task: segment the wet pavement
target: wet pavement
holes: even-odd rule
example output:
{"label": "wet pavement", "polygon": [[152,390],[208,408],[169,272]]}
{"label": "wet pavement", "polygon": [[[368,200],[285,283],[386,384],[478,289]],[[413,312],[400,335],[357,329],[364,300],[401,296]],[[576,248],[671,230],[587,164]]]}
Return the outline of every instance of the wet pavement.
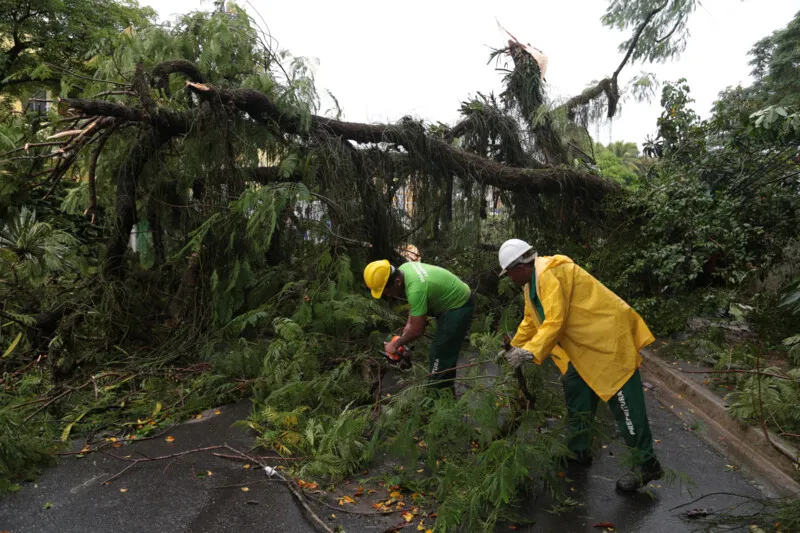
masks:
{"label": "wet pavement", "polygon": [[[622,494],[615,490],[615,480],[625,472],[625,449],[615,441],[602,443],[608,448],[601,448],[591,467],[570,469],[567,476],[575,480],[569,484],[569,493],[580,505],[558,516],[542,510],[553,507],[554,502],[541,498],[526,504],[525,516],[536,521],[533,526],[520,526],[517,531],[556,532],[592,532],[603,531],[596,524],[613,524],[617,532],[667,533],[697,531],[698,524],[686,520],[684,513],[692,509],[724,510],[742,512],[752,507],[746,504],[747,498],[758,498],[762,496],[760,489],[743,477],[737,466],[718,454],[697,434],[704,430],[689,412],[683,411],[680,406],[659,401],[657,392],[646,389],[645,395],[652,433],[656,440],[655,451],[668,475],[636,493]],[[719,492],[741,495],[745,498],[728,495],[713,496],[684,507],[673,509],[704,495]],[[613,422],[607,408],[602,403],[599,410],[604,419],[603,426],[611,428]]]}
{"label": "wet pavement", "polygon": [[[107,485],[103,483],[129,464],[105,454],[96,453],[82,458],[68,457],[58,466],[46,470],[35,483],[26,484],[20,493],[0,496],[0,531],[12,533],[80,533],[94,531],[139,532],[316,532],[287,488],[279,481],[269,480],[255,464],[245,469],[245,463],[211,455],[215,453],[232,454],[222,448],[161,461],[141,462]],[[569,492],[578,505],[559,515],[548,512],[554,503],[544,497],[521,504],[521,513],[536,522],[532,525],[502,524],[496,531],[509,531],[510,526],[519,531],[554,532],[603,531],[595,524],[614,524],[617,532],[677,532],[698,530],[694,524],[682,518],[681,513],[697,507],[724,509],[738,504],[743,499],[723,494],[680,509],[671,509],[710,492],[725,492],[759,498],[760,492],[727,460],[712,450],[696,433],[703,430],[681,406],[660,403],[655,392],[647,390],[646,397],[657,453],[664,467],[680,472],[696,484],[691,495],[680,482],[655,481],[647,490],[629,496],[616,493],[613,481],[625,471],[621,464],[624,451],[614,444],[601,449],[592,467],[568,472]],[[109,454],[153,457],[224,444],[246,452],[252,445],[252,436],[231,424],[248,416],[249,404],[242,403],[206,413],[202,418],[175,428],[165,436],[119,448],[108,448]],[[404,521],[397,515],[364,517],[310,503],[332,530],[340,524],[346,532],[382,532]],[[416,531],[415,523],[404,531]]]}

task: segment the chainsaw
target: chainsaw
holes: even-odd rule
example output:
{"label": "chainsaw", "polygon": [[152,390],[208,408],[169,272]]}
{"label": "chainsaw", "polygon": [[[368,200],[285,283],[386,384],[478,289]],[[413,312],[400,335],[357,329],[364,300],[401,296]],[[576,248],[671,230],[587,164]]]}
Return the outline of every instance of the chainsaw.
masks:
{"label": "chainsaw", "polygon": [[[515,367],[514,372],[521,391],[528,403],[527,409],[533,409],[535,404],[536,398],[528,389],[526,380],[521,367]],[[512,347],[511,343],[511,339],[509,335],[505,334],[503,338],[505,351],[509,351]]]}
{"label": "chainsaw", "polygon": [[[410,348],[400,345],[395,353],[391,353],[381,350],[381,352],[390,364],[399,366],[400,369],[405,370],[409,369],[412,365],[410,357]],[[390,334],[385,341],[387,343],[397,340],[399,336]]]}

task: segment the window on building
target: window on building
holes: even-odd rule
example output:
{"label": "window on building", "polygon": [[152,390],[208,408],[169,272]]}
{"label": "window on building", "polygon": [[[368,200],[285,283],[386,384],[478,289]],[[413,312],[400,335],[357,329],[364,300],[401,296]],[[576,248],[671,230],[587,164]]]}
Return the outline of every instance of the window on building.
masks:
{"label": "window on building", "polygon": [[48,108],[48,104],[47,100],[48,94],[46,90],[36,92],[29,100],[26,111],[38,114],[45,114]]}

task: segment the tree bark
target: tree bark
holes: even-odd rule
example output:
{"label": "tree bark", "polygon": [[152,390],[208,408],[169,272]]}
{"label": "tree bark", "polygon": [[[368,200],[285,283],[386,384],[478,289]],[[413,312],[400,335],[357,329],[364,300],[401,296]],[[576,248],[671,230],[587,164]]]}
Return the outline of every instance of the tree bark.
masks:
{"label": "tree bark", "polygon": [[[360,144],[390,143],[402,146],[417,157],[440,165],[444,171],[464,177],[470,177],[482,183],[510,190],[527,191],[532,193],[586,195],[597,198],[620,191],[619,186],[598,176],[584,173],[568,168],[549,168],[535,169],[512,167],[461,150],[440,139],[425,135],[424,130],[400,125],[368,124],[347,122],[314,115],[311,119],[311,131],[318,129]],[[254,119],[274,124],[287,133],[305,135],[298,117],[281,111],[263,93],[248,89],[234,89],[228,90],[189,82],[188,88],[203,98],[221,103],[234,105]]]}
{"label": "tree bark", "polygon": [[157,89],[162,90],[167,97],[170,97],[169,77],[171,74],[180,73],[187,77],[190,81],[203,84],[204,80],[202,74],[194,64],[185,60],[169,60],[158,64],[153,68],[151,82],[152,86]]}

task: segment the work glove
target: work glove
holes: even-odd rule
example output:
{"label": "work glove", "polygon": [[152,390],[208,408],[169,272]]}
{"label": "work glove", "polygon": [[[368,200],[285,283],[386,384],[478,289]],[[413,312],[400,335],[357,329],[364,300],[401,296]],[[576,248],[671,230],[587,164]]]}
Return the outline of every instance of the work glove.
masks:
{"label": "work glove", "polygon": [[506,351],[504,355],[510,366],[514,368],[521,367],[524,363],[533,361],[533,354],[525,349],[517,347],[513,347]]}

